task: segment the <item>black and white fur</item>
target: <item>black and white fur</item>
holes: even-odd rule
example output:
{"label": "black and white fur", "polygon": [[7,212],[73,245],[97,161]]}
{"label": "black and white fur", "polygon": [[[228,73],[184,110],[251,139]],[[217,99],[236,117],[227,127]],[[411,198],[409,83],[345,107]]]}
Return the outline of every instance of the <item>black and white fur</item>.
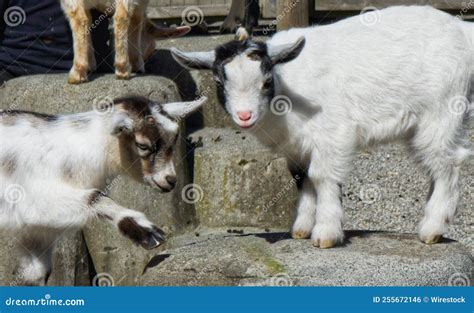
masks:
{"label": "black and white fur", "polygon": [[164,234],[143,213],[120,206],[101,191],[107,190],[106,181],[118,176],[129,176],[162,192],[167,192],[173,189],[176,183],[176,174],[172,159],[178,134],[178,119],[198,109],[206,99],[183,103],[158,104],[142,97],[126,97],[115,100],[109,112],[94,111],[69,115],[50,115],[21,111],[0,111],[0,230],[16,236],[21,252],[18,273],[21,283],[28,285],[45,285],[52,268],[52,254],[55,243],[63,233],[81,228],[93,218],[99,217],[115,225],[123,235],[147,249],[155,248],[163,242]]}
{"label": "black and white fur", "polygon": [[[235,123],[244,128],[250,128],[260,141],[284,153],[290,162],[307,172],[298,203],[298,215],[291,232],[294,238],[311,238],[315,246],[329,248],[343,241],[343,214],[340,186],[346,179],[357,151],[370,145],[399,139],[407,143],[412,154],[427,171],[432,179],[432,186],[424,217],[420,224],[419,237],[426,243],[437,243],[454,217],[460,193],[458,184],[461,162],[471,154],[465,136],[466,121],[473,111],[474,87],[474,26],[430,7],[400,6],[377,11],[379,22],[368,26],[364,15],[356,16],[331,25],[291,30],[278,33],[264,44],[252,41],[231,42],[208,52],[182,52],[176,49],[172,51],[176,60],[188,67],[198,69],[212,69],[218,89],[219,99]],[[279,114],[280,96],[287,98],[288,113]]]}

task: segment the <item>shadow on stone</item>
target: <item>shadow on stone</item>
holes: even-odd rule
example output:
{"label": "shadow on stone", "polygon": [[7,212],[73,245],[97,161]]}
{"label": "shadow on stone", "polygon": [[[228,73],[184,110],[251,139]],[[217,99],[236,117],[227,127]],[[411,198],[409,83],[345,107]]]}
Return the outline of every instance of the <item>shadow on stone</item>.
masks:
{"label": "shadow on stone", "polygon": [[151,268],[152,268],[157,266],[171,256],[171,254],[159,254],[161,255],[157,255],[152,258],[145,267],[143,273],[144,275],[150,267]]}

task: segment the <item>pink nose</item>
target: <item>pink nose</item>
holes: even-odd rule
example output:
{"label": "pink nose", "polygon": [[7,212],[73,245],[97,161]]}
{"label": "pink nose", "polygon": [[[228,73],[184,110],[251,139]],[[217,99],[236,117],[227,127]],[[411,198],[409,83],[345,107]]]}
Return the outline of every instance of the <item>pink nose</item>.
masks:
{"label": "pink nose", "polygon": [[251,119],[252,115],[251,111],[239,111],[241,112],[237,112],[237,114],[240,120],[245,121],[247,121]]}

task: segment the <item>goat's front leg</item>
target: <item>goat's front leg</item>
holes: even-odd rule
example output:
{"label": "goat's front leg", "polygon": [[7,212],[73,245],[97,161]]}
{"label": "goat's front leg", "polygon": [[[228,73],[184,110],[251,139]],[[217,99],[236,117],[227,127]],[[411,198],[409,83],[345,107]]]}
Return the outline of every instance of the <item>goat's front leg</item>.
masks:
{"label": "goat's front leg", "polygon": [[343,225],[344,213],[342,208],[341,189],[341,184],[349,167],[348,164],[349,158],[338,157],[336,152],[325,155],[320,154],[318,158],[312,160],[309,170],[308,176],[315,188],[317,194],[315,224],[311,237],[314,246],[322,248],[330,248],[344,241],[344,235],[342,225]]}
{"label": "goat's front leg", "polygon": [[70,71],[68,81],[71,84],[79,84],[87,81],[87,75],[91,65],[96,66],[93,64],[89,64],[95,60],[91,54],[93,50],[90,32],[91,18],[90,12],[82,5],[78,5],[73,8],[67,9],[66,13],[69,19],[74,41],[74,59],[73,66]]}
{"label": "goat's front leg", "polygon": [[92,195],[93,199],[90,205],[93,212],[97,216],[110,222],[126,237],[146,249],[154,249],[161,245],[165,240],[164,232],[147,219],[143,213],[120,206],[111,199],[100,192],[96,192]]}
{"label": "goat's front leg", "polygon": [[114,25],[115,47],[115,59],[116,77],[119,79],[129,79],[131,74],[131,66],[129,52],[129,42],[128,42],[130,30],[131,21],[131,17],[134,9],[134,5],[130,4],[126,1],[120,0],[122,1],[117,1],[117,5],[116,10],[114,16]]}
{"label": "goat's front leg", "polygon": [[303,184],[299,194],[299,198],[297,208],[297,217],[294,224],[292,228],[292,237],[295,239],[306,239],[310,237],[315,224],[316,210],[316,193],[313,185],[310,179],[304,178]]}

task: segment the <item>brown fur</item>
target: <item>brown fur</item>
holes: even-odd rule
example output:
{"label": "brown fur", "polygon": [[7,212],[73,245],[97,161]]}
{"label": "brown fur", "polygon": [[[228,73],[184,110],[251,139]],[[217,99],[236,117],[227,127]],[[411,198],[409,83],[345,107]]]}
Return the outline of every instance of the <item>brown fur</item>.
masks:
{"label": "brown fur", "polygon": [[155,48],[155,41],[159,38],[180,36],[189,32],[190,27],[166,28],[158,28],[146,18],[146,10],[149,0],[139,0],[134,3],[123,0],[104,0],[95,6],[92,1],[84,0],[80,1],[70,0],[61,0],[61,5],[69,20],[74,38],[74,63],[69,75],[68,82],[72,84],[78,84],[87,81],[87,72],[94,71],[96,66],[91,37],[91,26],[94,22],[91,18],[90,9],[94,8],[102,12],[106,15],[113,15],[114,22],[116,78],[121,79],[129,79],[132,72],[144,72],[144,60],[152,55]]}

